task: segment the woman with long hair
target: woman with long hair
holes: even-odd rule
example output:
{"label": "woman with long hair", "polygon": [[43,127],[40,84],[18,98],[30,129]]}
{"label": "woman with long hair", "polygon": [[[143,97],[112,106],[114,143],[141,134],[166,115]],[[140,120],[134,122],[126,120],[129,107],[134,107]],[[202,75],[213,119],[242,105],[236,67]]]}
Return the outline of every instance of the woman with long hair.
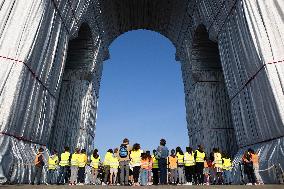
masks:
{"label": "woman with long hair", "polygon": [[178,173],[178,180],[179,184],[177,185],[181,185],[185,183],[184,167],[184,154],[181,148],[179,147],[177,147],[176,150],[177,161],[178,169],[177,167]]}
{"label": "woman with long hair", "polygon": [[92,157],[91,155],[91,160],[92,174],[93,178],[92,179],[92,184],[96,185],[97,184],[96,180],[97,182],[97,179],[99,171],[100,157],[98,153],[98,151],[96,148],[93,152]]}
{"label": "woman with long hair", "polygon": [[136,143],[133,146],[133,148],[130,154],[130,156],[131,162],[130,160],[131,165],[133,168],[133,174],[134,184],[132,185],[136,186],[140,186],[139,185],[138,181],[140,172],[141,164],[141,155],[142,151],[140,149],[140,144]]}

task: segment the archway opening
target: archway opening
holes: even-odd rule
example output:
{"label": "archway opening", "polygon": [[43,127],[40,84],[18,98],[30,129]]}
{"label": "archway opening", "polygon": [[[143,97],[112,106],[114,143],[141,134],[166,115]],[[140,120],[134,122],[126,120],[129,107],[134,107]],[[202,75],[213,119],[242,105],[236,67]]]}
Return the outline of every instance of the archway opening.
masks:
{"label": "archway opening", "polygon": [[99,149],[100,154],[104,154],[108,148],[112,148],[119,147],[124,137],[129,138],[131,143],[140,143],[143,150],[152,150],[158,146],[160,138],[165,138],[169,148],[174,148],[180,146],[184,149],[188,144],[185,115],[184,96],[180,63],[175,61],[175,48],[168,39],[156,32],[144,30],[135,30],[122,35],[114,41],[110,47],[110,59],[104,63],[104,70],[101,84],[96,135],[94,146]]}

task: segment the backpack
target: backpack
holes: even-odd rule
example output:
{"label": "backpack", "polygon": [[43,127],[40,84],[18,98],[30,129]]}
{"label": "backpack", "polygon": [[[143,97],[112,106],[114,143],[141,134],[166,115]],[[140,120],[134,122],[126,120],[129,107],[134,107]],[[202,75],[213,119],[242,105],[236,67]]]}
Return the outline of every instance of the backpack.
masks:
{"label": "backpack", "polygon": [[40,156],[41,158],[42,154],[37,154],[34,161],[34,165],[36,166],[40,166],[42,163],[42,161],[40,161]]}
{"label": "backpack", "polygon": [[121,145],[119,151],[119,156],[122,158],[126,158],[128,155],[128,150],[126,145]]}

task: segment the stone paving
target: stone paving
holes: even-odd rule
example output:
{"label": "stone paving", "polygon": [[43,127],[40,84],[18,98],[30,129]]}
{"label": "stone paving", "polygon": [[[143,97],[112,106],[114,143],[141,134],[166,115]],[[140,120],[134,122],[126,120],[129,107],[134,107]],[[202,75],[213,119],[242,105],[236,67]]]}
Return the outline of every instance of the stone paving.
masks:
{"label": "stone paving", "polygon": [[227,188],[232,189],[242,189],[240,188],[253,189],[255,188],[260,189],[284,189],[284,185],[269,185],[255,186],[235,185],[226,186],[228,185],[218,186],[219,185],[204,186],[154,186],[136,187],[132,187],[112,186],[93,186],[89,185],[81,186],[67,186],[69,185],[61,186],[55,185],[51,186],[39,185],[0,185],[0,188],[7,189],[15,189],[13,188],[20,189],[50,189],[48,188],[55,189],[59,189],[76,188],[81,189],[79,188],[90,189],[94,189],[92,188],[99,189],[106,189],[104,188],[111,189],[118,189],[137,188],[147,188],[160,189],[170,189],[174,188],[179,189],[185,189],[189,188],[196,189],[205,189],[203,188],[210,189],[223,189]]}

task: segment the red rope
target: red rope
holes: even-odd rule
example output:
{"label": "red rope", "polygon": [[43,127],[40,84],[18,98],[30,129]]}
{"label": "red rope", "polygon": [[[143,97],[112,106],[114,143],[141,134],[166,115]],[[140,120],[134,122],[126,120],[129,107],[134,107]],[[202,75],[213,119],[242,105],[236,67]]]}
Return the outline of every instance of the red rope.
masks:
{"label": "red rope", "polygon": [[198,83],[218,83],[221,81],[215,80],[217,81],[212,80],[211,82],[211,80],[205,81],[199,80],[201,81],[197,81],[191,85],[194,86]]}
{"label": "red rope", "polygon": [[255,79],[258,74],[259,74],[261,70],[269,64],[269,65],[274,64],[280,63],[284,63],[284,60],[278,60],[280,61],[275,61],[269,62],[261,66],[254,75],[250,77],[246,83],[241,87],[235,95],[233,95],[233,97],[229,100],[231,101],[239,94],[240,94],[242,90],[246,87],[247,87],[247,86],[251,81]]}
{"label": "red rope", "polygon": [[23,63],[25,65],[32,75],[43,87],[54,99],[55,97],[55,95],[51,93],[49,89],[45,85],[39,78],[36,74],[31,68],[28,64],[23,61],[8,57],[4,56],[1,56],[0,54],[0,58],[1,58],[17,62],[19,63]]}
{"label": "red rope", "polygon": [[0,134],[12,137],[18,140],[21,140],[22,141],[31,143],[36,144],[43,146],[47,146],[46,145],[38,142],[36,142],[26,138],[12,134],[4,132],[0,132]]}

